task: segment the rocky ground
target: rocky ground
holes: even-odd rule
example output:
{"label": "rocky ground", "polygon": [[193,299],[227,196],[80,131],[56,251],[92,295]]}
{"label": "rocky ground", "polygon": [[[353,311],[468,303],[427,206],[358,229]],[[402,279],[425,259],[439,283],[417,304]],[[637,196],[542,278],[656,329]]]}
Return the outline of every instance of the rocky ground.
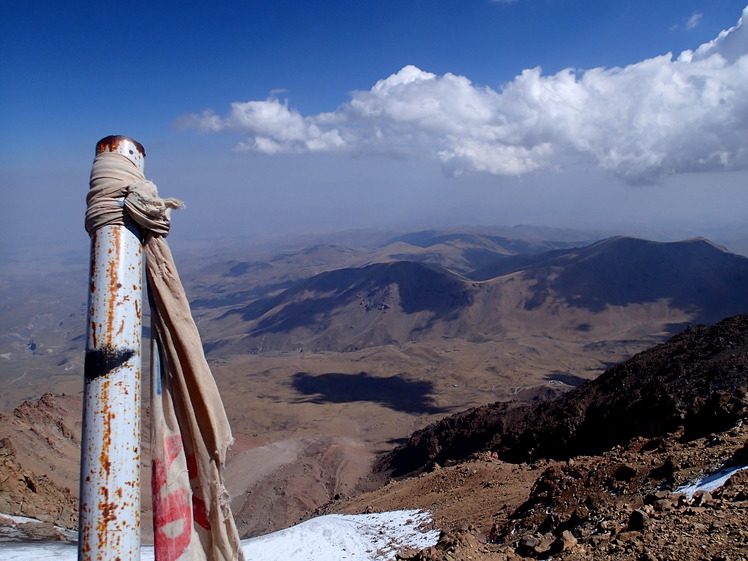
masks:
{"label": "rocky ground", "polygon": [[77,526],[78,499],[76,493],[69,490],[77,481],[76,462],[63,460],[67,457],[80,456],[80,400],[69,396],[54,396],[47,394],[38,401],[21,405],[12,414],[0,415],[0,425],[3,431],[0,435],[0,513],[36,519],[39,523],[29,522],[19,525],[0,517],[0,528],[10,528],[9,533],[0,531],[0,536],[19,535],[34,539],[64,539],[65,534],[53,527],[73,528]]}
{"label": "rocky ground", "polygon": [[0,442],[0,513],[30,518],[27,522],[20,523],[0,514],[0,540],[64,540],[69,537],[63,530],[77,527],[78,500],[70,493],[69,489],[59,487],[46,476],[38,476],[20,465],[15,456],[15,451],[6,439]]}
{"label": "rocky ground", "polygon": [[652,438],[683,430],[683,439],[690,440],[732,428],[746,416],[746,394],[748,390],[748,314],[729,318],[711,327],[699,326],[689,328],[667,341],[640,353],[608,370],[594,380],[573,389],[556,399],[540,403],[499,402],[471,409],[445,418],[413,434],[411,438],[380,460],[379,469],[385,473],[398,476],[418,473],[436,462],[459,461],[476,452],[492,451],[505,461],[517,463],[544,459],[567,459],[580,455],[601,453],[617,445],[625,445],[632,438],[642,436]]}
{"label": "rocky ground", "polygon": [[[423,429],[377,463],[378,470],[361,480],[358,489],[331,474],[364,455],[350,441],[329,442],[322,450],[317,442],[288,442],[280,452],[293,458],[266,477],[263,484],[285,489],[292,479],[297,487],[288,504],[301,504],[322,481],[326,488],[308,506],[306,517],[327,513],[355,513],[422,508],[433,512],[433,527],[443,530],[438,544],[420,551],[400,551],[397,558],[419,561],[532,559],[656,561],[748,561],[748,469],[734,473],[720,488],[691,495],[684,487],[722,468],[748,466],[748,316],[737,316],[712,327],[695,327],[615,367],[596,379],[548,402],[532,404],[494,404],[459,413]],[[25,451],[23,467],[12,439],[0,444],[0,513],[38,517],[46,526],[26,531],[27,538],[51,539],[51,523],[74,527],[75,503],[65,489],[25,468],[25,463],[39,458],[43,450]],[[15,424],[37,416],[50,447],[77,442],[67,423],[55,423],[53,412],[67,408],[67,399],[46,396],[34,407],[19,408],[12,420]],[[236,465],[228,480],[240,489],[247,481],[233,479],[248,466],[265,465],[270,445],[248,440],[234,454]],[[313,465],[300,462],[296,453],[311,446],[320,460]],[[248,502],[236,505],[240,518],[260,505]],[[300,474],[312,474],[305,494]],[[18,523],[8,531],[18,538]],[[23,425],[27,435],[35,430]],[[326,495],[331,500],[318,507]]]}
{"label": "rocky ground", "polygon": [[330,507],[329,511],[351,512],[362,509],[423,508],[434,510],[436,526],[444,531],[440,544],[419,552],[401,552],[400,559],[429,560],[481,559],[500,560],[523,558],[583,560],[685,560],[732,561],[748,559],[748,469],[736,473],[720,488],[690,496],[681,488],[723,467],[748,465],[748,316],[737,316],[712,327],[695,327],[611,369],[596,380],[543,405],[498,404],[460,413],[424,429],[379,462],[380,470],[400,476],[383,488]]}
{"label": "rocky ground", "polygon": [[508,464],[490,453],[480,453],[464,462],[449,467],[434,466],[431,471],[387,484],[381,489],[329,505],[324,512],[352,512],[388,510],[401,507],[430,509],[434,514],[434,525],[443,530],[439,544],[422,551],[401,551],[398,559],[445,561],[469,559],[498,561],[524,559],[668,561],[735,561],[748,559],[748,470],[738,471],[719,489],[690,496],[679,489],[725,465],[748,465],[748,426],[742,424],[730,430],[684,443],[680,432],[652,439],[639,438],[598,456],[581,456],[562,462],[543,460],[530,464]]}

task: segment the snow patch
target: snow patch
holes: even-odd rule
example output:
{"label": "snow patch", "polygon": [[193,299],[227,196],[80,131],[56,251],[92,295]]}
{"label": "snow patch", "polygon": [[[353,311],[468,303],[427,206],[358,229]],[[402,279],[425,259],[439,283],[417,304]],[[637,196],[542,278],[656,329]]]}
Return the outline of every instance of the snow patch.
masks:
{"label": "snow patch", "polygon": [[[311,559],[329,559],[359,561],[382,561],[392,558],[398,550],[405,547],[422,548],[435,544],[439,536],[438,530],[425,530],[432,520],[429,511],[413,510],[402,510],[382,513],[357,515],[328,515],[315,518],[281,531],[241,541],[247,559],[254,561],[307,561]],[[0,543],[0,557],[5,561],[75,561],[77,557],[77,544],[45,542],[41,543]],[[153,546],[144,546],[141,550],[141,561],[154,561]],[[6,517],[15,520],[21,517]]]}
{"label": "snow patch", "polygon": [[[2,541],[5,540],[11,541],[21,539],[21,537],[26,535],[20,528],[27,524],[42,526],[45,524],[38,519],[20,516],[10,515],[0,513],[0,549],[2,546]],[[56,525],[51,525],[62,539],[66,539],[72,541],[77,539],[77,531],[67,529]]]}
{"label": "snow patch", "polygon": [[692,484],[678,488],[675,492],[685,494],[689,499],[693,497],[696,492],[700,491],[711,492],[719,488],[733,475],[738,472],[748,468],[748,464],[743,466],[735,466],[721,469],[696,481]]}

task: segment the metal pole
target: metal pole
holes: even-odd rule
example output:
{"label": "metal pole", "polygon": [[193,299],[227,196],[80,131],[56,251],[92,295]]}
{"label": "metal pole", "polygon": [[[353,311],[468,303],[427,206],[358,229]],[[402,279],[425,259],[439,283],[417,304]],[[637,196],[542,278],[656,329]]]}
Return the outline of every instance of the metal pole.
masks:
{"label": "metal pole", "polygon": [[[140,559],[140,425],[142,293],[142,248],[137,226],[102,226],[91,233],[91,259],[86,354],[84,372],[84,391],[79,520],[78,560],[115,561],[135,561]],[[144,148],[132,139],[120,136],[110,136],[98,142],[95,153],[117,152],[126,156],[142,168],[145,156]]]}

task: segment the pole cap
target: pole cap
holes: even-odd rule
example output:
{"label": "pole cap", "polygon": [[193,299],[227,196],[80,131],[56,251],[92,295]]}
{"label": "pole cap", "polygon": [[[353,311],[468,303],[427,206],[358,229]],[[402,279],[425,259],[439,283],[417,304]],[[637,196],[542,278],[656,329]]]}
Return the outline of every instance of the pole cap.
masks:
{"label": "pole cap", "polygon": [[96,155],[106,152],[115,152],[125,156],[142,169],[144,166],[144,160],[146,155],[144,147],[138,142],[126,136],[118,135],[111,135],[100,140],[96,146]]}

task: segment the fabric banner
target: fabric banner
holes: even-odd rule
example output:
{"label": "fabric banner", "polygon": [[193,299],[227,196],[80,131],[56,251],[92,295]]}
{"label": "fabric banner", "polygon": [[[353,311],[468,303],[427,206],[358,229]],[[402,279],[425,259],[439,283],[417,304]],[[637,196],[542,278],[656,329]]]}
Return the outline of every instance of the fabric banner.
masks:
{"label": "fabric banner", "polygon": [[142,230],[149,293],[152,304],[152,335],[159,345],[155,358],[161,364],[155,375],[152,396],[152,481],[156,561],[240,561],[244,558],[221,473],[232,438],[230,428],[216,384],[204,355],[198,331],[191,315],[190,308],[165,237],[169,232],[169,210],[183,206],[178,200],[159,198],[155,185],[145,179],[139,167],[119,153],[103,152],[96,157],[91,174],[85,228],[90,232],[101,226],[134,221]]}

